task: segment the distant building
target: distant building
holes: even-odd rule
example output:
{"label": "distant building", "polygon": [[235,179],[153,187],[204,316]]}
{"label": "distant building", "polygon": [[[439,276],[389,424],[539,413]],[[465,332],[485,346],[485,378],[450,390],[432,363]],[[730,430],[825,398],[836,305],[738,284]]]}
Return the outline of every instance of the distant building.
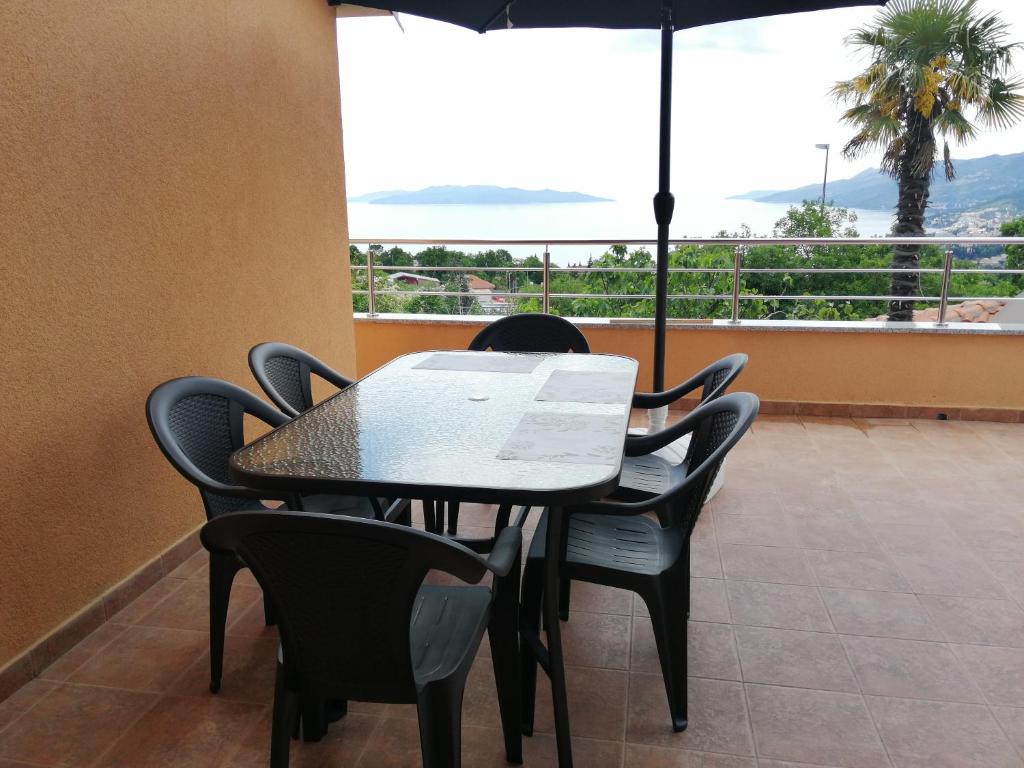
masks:
{"label": "distant building", "polygon": [[508,314],[509,304],[505,297],[494,293],[496,285],[473,274],[468,274],[466,278],[469,292],[476,300],[482,311],[486,314]]}
{"label": "distant building", "polygon": [[391,282],[414,286],[429,290],[434,290],[439,289],[441,285],[441,281],[437,279],[423,275],[405,272],[396,272],[389,275],[387,279]]}

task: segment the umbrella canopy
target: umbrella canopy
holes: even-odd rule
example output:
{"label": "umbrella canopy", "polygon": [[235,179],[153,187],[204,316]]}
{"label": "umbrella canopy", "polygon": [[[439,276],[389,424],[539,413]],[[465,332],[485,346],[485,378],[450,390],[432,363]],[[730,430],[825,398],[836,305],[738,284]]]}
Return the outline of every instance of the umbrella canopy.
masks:
{"label": "umbrella canopy", "polygon": [[[654,392],[664,389],[665,336],[667,313],[668,238],[675,200],[669,190],[671,105],[672,34],[675,30],[744,19],[853,6],[884,5],[886,0],[506,0],[502,2],[495,0],[345,0],[349,4],[406,13],[451,23],[480,32],[502,29],[587,27],[613,29],[661,29],[661,66],[659,188],[654,200],[655,219],[658,226],[655,303],[655,338],[653,384]],[[328,0],[328,5],[340,5],[343,0]]]}

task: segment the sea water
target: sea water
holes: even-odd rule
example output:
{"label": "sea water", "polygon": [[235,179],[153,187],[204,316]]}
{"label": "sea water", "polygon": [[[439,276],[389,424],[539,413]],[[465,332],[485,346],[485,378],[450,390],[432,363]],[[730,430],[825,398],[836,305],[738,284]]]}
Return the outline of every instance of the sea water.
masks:
{"label": "sea water", "polygon": [[[423,238],[423,244],[452,242],[459,239],[508,240],[605,240],[609,243],[655,239],[657,232],[651,201],[641,199],[628,199],[607,202],[505,205],[392,205],[365,203],[348,203],[349,233],[352,238],[367,238],[388,246],[388,238]],[[734,233],[746,225],[754,236],[771,236],[775,223],[785,215],[790,205],[730,199],[677,198],[676,209],[670,229],[670,238],[713,237],[721,232]],[[863,238],[888,234],[894,217],[885,211],[855,210],[858,219],[854,226]],[[585,263],[588,257],[598,258],[607,248],[601,245],[568,246],[552,245],[549,251],[554,264]],[[543,253],[543,245],[502,246],[518,258]],[[488,247],[451,245],[452,249],[475,252]],[[406,250],[415,251],[417,246],[404,246]]]}

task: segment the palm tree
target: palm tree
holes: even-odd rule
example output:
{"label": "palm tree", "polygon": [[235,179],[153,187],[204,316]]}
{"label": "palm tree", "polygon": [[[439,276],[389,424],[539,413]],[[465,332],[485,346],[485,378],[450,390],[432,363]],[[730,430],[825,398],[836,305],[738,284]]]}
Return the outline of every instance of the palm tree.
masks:
{"label": "palm tree", "polygon": [[[932,173],[938,153],[937,135],[943,139],[943,167],[947,180],[955,176],[948,143],[950,136],[960,145],[976,137],[979,127],[1007,128],[1024,115],[1023,80],[1010,77],[1012,53],[1019,45],[1007,43],[1007,25],[995,15],[978,12],[975,0],[891,0],[870,27],[857,29],[846,42],[870,53],[870,63],[857,77],[836,83],[832,91],[839,101],[851,104],[842,118],[857,130],[842,151],[851,160],[874,148],[883,149],[882,170],[898,181],[897,214],[891,233],[895,236],[923,236],[924,222]],[[893,250],[891,296],[919,296],[918,246],[896,246]],[[889,309],[889,320],[911,320],[913,301],[893,300]]]}

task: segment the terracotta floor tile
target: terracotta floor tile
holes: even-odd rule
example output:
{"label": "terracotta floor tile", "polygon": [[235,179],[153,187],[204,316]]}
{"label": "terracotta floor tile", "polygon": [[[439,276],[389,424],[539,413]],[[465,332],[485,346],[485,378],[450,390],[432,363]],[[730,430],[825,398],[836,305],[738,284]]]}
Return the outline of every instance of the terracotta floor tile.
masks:
{"label": "terracotta floor tile", "polygon": [[[259,637],[236,635],[228,635],[226,639],[223,667],[222,687],[216,697],[267,705],[272,703],[279,643],[275,636]],[[177,695],[201,697],[212,696],[209,692],[210,678],[210,654],[206,652],[197,656],[196,661],[169,687],[169,692]]]}
{"label": "terracotta floor tile", "polygon": [[220,764],[227,756],[227,750],[241,740],[266,710],[264,706],[232,701],[212,696],[203,698],[168,696],[163,698],[117,740],[112,747],[97,763],[97,768],[137,768],[141,766],[162,766],[172,759],[175,765],[191,768],[212,768]]}
{"label": "terracotta floor tile", "polygon": [[780,515],[756,515],[721,513],[715,512],[716,533],[720,544],[736,544],[770,546],[794,546],[798,543],[796,533],[789,523],[788,519]]}
{"label": "terracotta floor tile", "polygon": [[799,546],[809,549],[836,550],[840,551],[869,552],[879,551],[880,547],[868,528],[854,518],[840,515],[827,514],[823,515],[801,517],[794,525],[796,536],[796,542]]}
{"label": "terracotta floor tile", "polygon": [[[329,725],[328,732],[320,742],[304,742],[296,739],[290,742],[290,768],[337,768],[355,765],[364,751],[380,721],[381,717],[355,713],[351,711],[344,718]],[[226,748],[226,761],[220,764],[218,768],[261,768],[269,764],[270,744],[270,715],[268,710],[262,714],[250,728],[233,754]]]}
{"label": "terracotta floor tile", "polygon": [[582,582],[573,582],[571,589],[571,609],[580,611],[630,616],[633,597],[633,593],[625,590]]}
{"label": "terracotta floor tile", "polygon": [[[502,731],[498,728],[488,729],[472,727],[464,728],[462,756],[464,768],[507,768],[509,764],[506,759]],[[622,762],[623,742],[581,738],[572,738],[574,764],[591,768],[620,768]],[[557,768],[557,750],[554,736],[550,734],[536,734],[531,737],[523,737],[523,765],[532,768]]]}
{"label": "terracotta floor tile", "polygon": [[627,744],[624,768],[757,768],[758,764],[754,758],[667,748],[637,744]]}
{"label": "terracotta floor tile", "polygon": [[726,579],[804,585],[813,585],[815,581],[805,559],[803,550],[796,548],[722,544],[720,549],[723,571]]}
{"label": "terracotta floor tile", "polygon": [[960,645],[953,648],[966,668],[968,673],[978,684],[990,704],[1024,707],[1024,649],[989,646]]}
{"label": "terracotta floor tile", "polygon": [[1024,754],[1024,708],[1004,707],[990,707],[1003,729],[1005,733],[1021,754]]}
{"label": "terracotta floor tile", "polygon": [[631,617],[608,614],[580,612],[573,610],[570,615],[570,621],[562,623],[562,640],[566,663],[572,665],[624,670],[629,669]]}
{"label": "terracotta floor tile", "polygon": [[60,683],[12,726],[0,733],[0,758],[17,760],[49,766],[88,766],[113,742],[114,738],[138,719],[156,702],[157,697],[150,694]]}
{"label": "terracotta floor tile", "polygon": [[[731,625],[690,621],[688,627],[688,672],[689,676],[734,680],[740,680],[740,670]],[[661,674],[661,667],[652,626],[649,619],[638,617],[634,619],[630,671],[654,674]]]}
{"label": "terracotta floor tile", "polygon": [[866,696],[866,701],[881,736],[896,768],[910,767],[961,768],[965,766],[984,766],[988,768],[1019,768],[1021,761],[986,707],[979,705]]}
{"label": "terracotta floor tile", "polygon": [[[566,673],[571,731],[574,736],[598,739],[621,739],[625,730],[626,718],[627,673],[623,671],[567,666]],[[550,685],[546,676],[540,670],[538,674],[535,716],[535,733],[554,733]]]}
{"label": "terracotta floor tile", "polygon": [[746,689],[759,757],[852,768],[872,768],[889,764],[863,700],[859,694],[831,692],[747,684]]}
{"label": "terracotta floor tile", "polygon": [[727,581],[727,591],[732,619],[735,624],[827,632],[832,631],[832,624],[816,588],[803,586]]}
{"label": "terracotta floor tile", "polygon": [[689,678],[688,729],[679,733],[673,733],[662,676],[631,673],[630,678],[628,726],[626,736],[626,742],[680,749],[753,756],[753,745],[741,683],[699,678]]}
{"label": "terracotta floor tile", "polygon": [[744,682],[750,682],[827,690],[858,692],[858,687],[842,646],[837,636],[832,634],[752,627],[736,626],[735,633]]}
{"label": "terracotta floor tile", "polygon": [[[478,657],[474,662],[467,680],[463,704],[463,723],[469,725],[496,728],[500,728],[500,713],[497,701],[496,683],[491,659]],[[537,674],[544,675],[542,670]]]}
{"label": "terracotta floor tile", "polygon": [[122,633],[127,627],[123,625],[108,621],[85,638],[40,673],[41,678],[60,681],[66,680],[75,670],[99,652]]}
{"label": "terracotta floor tile", "polygon": [[1011,647],[1024,647],[1024,611],[1011,601],[965,597],[947,597],[928,595],[920,595],[919,599],[932,618],[942,629],[949,641],[958,643],[996,645]]}
{"label": "terracotta floor tile", "polygon": [[911,594],[845,589],[831,589],[822,588],[821,592],[837,632],[844,634],[930,640],[944,640],[941,630],[919,603],[917,596]]}
{"label": "terracotta floor tile", "polygon": [[[690,619],[694,621],[729,623],[730,615],[725,588],[726,582],[720,579],[699,578],[695,577],[691,579],[690,592]],[[646,605],[639,596],[634,596],[634,612],[635,616],[648,617],[649,613]]]}
{"label": "terracotta floor tile", "polygon": [[885,638],[842,636],[842,641],[861,687],[862,693],[887,696],[954,701],[973,703],[983,702],[980,694],[949,647],[940,643],[924,641]]}
{"label": "terracotta floor tile", "polygon": [[964,553],[956,556],[937,555],[933,554],[913,555],[896,554],[891,557],[915,593],[973,597],[1006,598],[1006,591],[987,570],[980,560],[969,554]]}
{"label": "terracotta floor tile", "polygon": [[100,653],[89,660],[69,677],[70,682],[144,691],[162,692],[167,690],[208,648],[208,633],[185,630],[134,626],[128,628]]}
{"label": "terracotta floor tile", "polygon": [[717,540],[713,535],[708,540],[698,543],[691,540],[690,567],[691,575],[697,577],[716,578],[721,579],[723,576]]}
{"label": "terracotta floor tile", "polygon": [[[136,624],[148,626],[205,631],[209,631],[209,591],[206,581],[192,580],[185,582],[176,590],[152,609],[137,620]],[[259,589],[236,582],[232,588],[227,619],[228,626],[250,606],[261,600],[262,594]]]}
{"label": "terracotta floor tile", "polygon": [[0,731],[10,723],[33,707],[44,697],[57,687],[58,683],[52,680],[37,678],[23,686],[6,699],[0,702]]}
{"label": "terracotta floor tile", "polygon": [[826,587],[899,592],[910,592],[909,587],[905,579],[900,575],[890,557],[884,553],[808,550],[806,556],[809,565],[815,576],[817,583]]}

